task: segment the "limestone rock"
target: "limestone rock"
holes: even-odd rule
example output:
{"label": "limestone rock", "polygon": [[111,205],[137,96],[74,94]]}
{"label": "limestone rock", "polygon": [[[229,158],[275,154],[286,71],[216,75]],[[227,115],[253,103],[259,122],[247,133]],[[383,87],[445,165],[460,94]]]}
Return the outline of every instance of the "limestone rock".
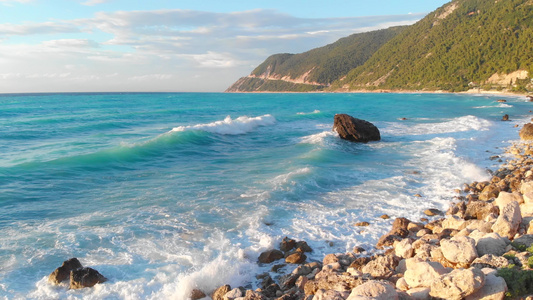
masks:
{"label": "limestone rock", "polygon": [[286,257],[285,260],[286,263],[296,264],[300,264],[304,263],[307,258],[308,257],[304,254],[300,252],[294,252]]}
{"label": "limestone rock", "polygon": [[468,225],[464,219],[455,215],[448,215],[446,219],[442,221],[442,228],[447,229],[453,229],[460,230],[464,229]]}
{"label": "limestone rock", "polygon": [[523,203],[524,201],[522,195],[518,193],[501,192],[495,200],[495,204],[502,210],[505,205],[511,202],[515,201],[519,203]]}
{"label": "limestone rock", "polygon": [[[242,291],[239,288],[235,288],[225,294],[223,297],[224,300],[233,300],[237,298],[242,297],[243,295]],[[275,295],[275,292],[274,293]]]}
{"label": "limestone rock", "polygon": [[499,194],[501,190],[498,186],[494,184],[489,184],[491,185],[486,186],[479,195],[479,200],[486,201],[490,200],[490,199],[498,197]]}
{"label": "limestone rock", "polygon": [[472,262],[471,266],[479,269],[490,268],[496,269],[499,268],[505,267],[509,265],[509,261],[505,258],[501,256],[497,256],[490,254],[486,254],[476,259]]}
{"label": "limestone rock", "polygon": [[430,290],[430,288],[422,287],[418,288],[414,288],[407,291],[407,294],[414,300],[430,300],[430,294],[429,296]]}
{"label": "limestone rock", "polygon": [[90,268],[86,267],[81,269],[72,270],[70,274],[70,289],[78,289],[86,287],[91,287],[98,283],[104,283],[107,279],[101,274],[97,270]]}
{"label": "limestone rock", "polygon": [[523,126],[523,128],[519,131],[519,135],[521,139],[522,140],[533,140],[533,125],[532,123],[528,123]]}
{"label": "limestone rock", "polygon": [[358,297],[366,297],[377,300],[389,300],[398,299],[398,294],[392,284],[386,281],[371,280],[353,289],[349,297],[346,299],[349,300],[361,299]]}
{"label": "limestone rock", "polygon": [[[492,213],[497,213],[497,210],[495,206],[491,203],[490,203],[483,201],[472,201],[467,204],[467,205],[465,213],[465,219],[476,219],[481,220],[485,219],[486,216]],[[501,191],[500,196],[502,192]]]}
{"label": "limestone rock", "polygon": [[349,292],[342,292],[333,290],[329,290],[319,289],[315,294],[313,298],[313,300],[344,300],[349,296]]}
{"label": "limestone rock", "polygon": [[518,202],[511,202],[504,206],[504,207],[496,221],[492,227],[492,230],[498,234],[503,237],[512,238],[517,232],[522,219],[520,208]]}
{"label": "limestone rock", "polygon": [[315,279],[307,281],[304,286],[304,291],[306,295],[313,295],[320,289],[341,291],[342,292],[350,291],[354,288],[362,284],[362,279],[356,278],[346,274],[341,274],[334,272],[328,272],[320,271],[315,277]]}
{"label": "limestone rock", "polygon": [[427,287],[431,286],[432,282],[436,279],[440,278],[440,276],[448,272],[440,263],[436,262],[421,261],[416,258],[411,258],[406,260],[406,267],[407,269],[404,274],[404,277],[407,283],[411,288],[422,287]]}
{"label": "limestone rock", "polygon": [[440,277],[440,279],[432,282],[431,287],[430,295],[434,297],[446,299],[455,299],[460,300],[476,292],[481,289],[485,282],[485,275],[481,270],[474,268],[468,269],[457,269]]}
{"label": "limestone rock", "polygon": [[272,249],[273,250],[268,250],[260,254],[258,261],[261,263],[270,263],[280,259],[284,258],[284,253],[278,250]]}
{"label": "limestone rock", "polygon": [[394,247],[396,256],[403,258],[410,258],[414,256],[414,249],[412,245],[412,240],[410,239],[404,239],[399,242],[395,243],[394,242]]}
{"label": "limestone rock", "polygon": [[521,183],[520,188],[520,193],[522,194],[526,194],[532,192],[533,192],[533,181],[527,181],[529,182],[525,182]]}
{"label": "limestone rock", "polygon": [[507,287],[506,283],[504,279],[495,275],[494,272],[485,273],[485,270],[482,270],[485,274],[485,283],[481,289],[474,293],[466,297],[466,300],[503,300],[507,291]]}
{"label": "limestone rock", "polygon": [[334,123],[333,128],[339,135],[343,139],[352,141],[357,142],[361,142],[366,143],[370,141],[380,141],[380,133],[377,127],[370,122],[352,117],[346,114],[336,114],[334,117]]}
{"label": "limestone rock", "polygon": [[77,258],[71,258],[71,259],[64,261],[62,265],[55,270],[50,274],[48,279],[50,283],[54,284],[58,284],[68,279],[72,270],[75,270],[83,267]]}
{"label": "limestone rock", "polygon": [[391,255],[384,255],[386,256],[381,256],[371,261],[362,267],[361,271],[365,274],[369,274],[375,278],[387,278],[393,275],[394,271],[398,264],[398,260],[394,259]]}
{"label": "limestone rock", "polygon": [[525,234],[527,235],[522,235],[522,236],[513,240],[514,243],[528,247],[532,244],[533,244],[533,234]]}
{"label": "limestone rock", "polygon": [[215,291],[212,296],[212,299],[215,300],[224,300],[224,295],[231,291],[231,286],[229,285],[224,285],[215,290]]}
{"label": "limestone rock", "polygon": [[472,238],[461,236],[446,240],[441,240],[441,249],[443,254],[445,258],[451,262],[456,263],[468,264],[478,257],[477,251],[475,246],[475,242]]}
{"label": "limestone rock", "polygon": [[191,300],[198,300],[207,297],[207,295],[202,291],[198,289],[193,289],[190,294],[189,297]]}
{"label": "limestone rock", "polygon": [[506,251],[507,244],[507,240],[503,238],[497,233],[490,233],[485,235],[481,238],[477,240],[476,247],[478,255],[481,256],[488,254],[490,254],[498,256],[502,256]]}

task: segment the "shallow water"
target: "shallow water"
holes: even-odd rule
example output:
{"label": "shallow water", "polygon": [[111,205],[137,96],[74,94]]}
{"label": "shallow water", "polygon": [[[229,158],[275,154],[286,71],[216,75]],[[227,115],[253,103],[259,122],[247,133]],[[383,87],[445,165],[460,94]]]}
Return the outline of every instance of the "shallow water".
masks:
{"label": "shallow water", "polygon": [[[314,250],[309,259],[320,259],[324,253],[350,251],[355,245],[371,250],[380,235],[387,231],[394,218],[404,216],[417,221],[425,208],[445,209],[453,199],[453,190],[465,182],[490,178],[486,169],[498,167],[488,157],[501,154],[509,142],[518,138],[516,125],[529,121],[533,104],[520,97],[506,97],[508,103],[497,103],[498,97],[467,95],[423,94],[250,94],[147,93],[143,94],[53,94],[0,96],[0,298],[136,299],[185,298],[193,287],[209,290],[225,283],[255,287],[254,274],[269,270],[271,266],[258,266],[255,262],[260,252],[276,245],[285,236],[307,241]],[[91,266],[109,278],[108,282],[83,290],[68,290],[66,286],[49,286],[46,276],[69,257],[78,257],[84,266]],[[381,131],[382,141],[362,145],[343,141],[331,129],[335,113],[345,113],[374,123]],[[371,225],[363,229],[352,225],[367,220]],[[502,114],[510,114],[512,122],[500,122]],[[379,219],[381,214],[390,214],[392,220]]]}

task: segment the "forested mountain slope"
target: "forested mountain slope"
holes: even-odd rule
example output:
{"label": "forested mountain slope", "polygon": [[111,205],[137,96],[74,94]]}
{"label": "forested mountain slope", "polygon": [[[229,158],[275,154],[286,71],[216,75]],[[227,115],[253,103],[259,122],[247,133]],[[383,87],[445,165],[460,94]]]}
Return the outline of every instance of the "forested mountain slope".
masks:
{"label": "forested mountain slope", "polygon": [[533,70],[533,0],[455,0],[438,9],[404,31],[383,46],[363,65],[351,71],[346,78],[335,83],[333,88],[352,89],[415,89],[461,91],[471,88],[508,88],[523,92],[530,84],[530,75]]}
{"label": "forested mountain slope", "polygon": [[413,25],[353,35],[330,45],[300,54],[279,54],[271,56],[248,76],[240,79],[227,91],[314,91],[395,90],[429,90],[462,91],[470,89],[503,90],[522,92],[532,91],[531,75],[533,71],[533,0],[452,0]]}
{"label": "forested mountain slope", "polygon": [[341,78],[354,68],[363,64],[384,44],[407,27],[403,26],[352,35],[341,39],[334,43],[299,54],[276,54],[269,57],[247,77],[243,77],[226,91],[304,91],[319,90],[329,86],[332,82]]}

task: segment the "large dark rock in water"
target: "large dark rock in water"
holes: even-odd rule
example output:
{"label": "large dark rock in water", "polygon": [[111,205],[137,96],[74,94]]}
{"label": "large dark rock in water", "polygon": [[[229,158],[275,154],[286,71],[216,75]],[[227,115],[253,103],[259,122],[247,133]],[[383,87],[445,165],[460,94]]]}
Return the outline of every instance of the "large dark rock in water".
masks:
{"label": "large dark rock in water", "polygon": [[65,280],[69,279],[70,273],[71,271],[76,270],[83,267],[82,266],[82,265],[77,258],[71,258],[71,259],[64,261],[62,265],[52,272],[49,276],[49,282],[53,284],[58,284]]}
{"label": "large dark rock in water", "polygon": [[75,270],[71,271],[70,278],[70,289],[78,289],[86,287],[91,287],[98,283],[102,283],[108,280],[97,271],[91,268],[86,267]]}
{"label": "large dark rock in water", "polygon": [[380,133],[377,127],[370,122],[352,117],[346,114],[336,114],[334,118],[334,123],[333,128],[339,135],[343,139],[355,142],[361,142],[366,143],[370,141],[380,141]]}

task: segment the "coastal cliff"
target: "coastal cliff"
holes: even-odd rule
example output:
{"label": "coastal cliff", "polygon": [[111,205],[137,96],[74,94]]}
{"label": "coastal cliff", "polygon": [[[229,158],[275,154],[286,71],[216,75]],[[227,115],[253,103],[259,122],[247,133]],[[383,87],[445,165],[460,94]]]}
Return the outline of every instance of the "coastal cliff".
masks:
{"label": "coastal cliff", "polygon": [[248,76],[240,79],[226,91],[235,92],[294,91],[298,92],[317,91],[337,92],[395,90],[410,91],[441,91],[458,92],[470,90],[485,91],[500,91],[526,93],[533,90],[531,75],[533,71],[533,2],[529,0],[494,1],[490,0],[454,0],[444,5],[411,26],[388,29],[354,35],[327,46],[299,54],[277,54],[268,58]]}

